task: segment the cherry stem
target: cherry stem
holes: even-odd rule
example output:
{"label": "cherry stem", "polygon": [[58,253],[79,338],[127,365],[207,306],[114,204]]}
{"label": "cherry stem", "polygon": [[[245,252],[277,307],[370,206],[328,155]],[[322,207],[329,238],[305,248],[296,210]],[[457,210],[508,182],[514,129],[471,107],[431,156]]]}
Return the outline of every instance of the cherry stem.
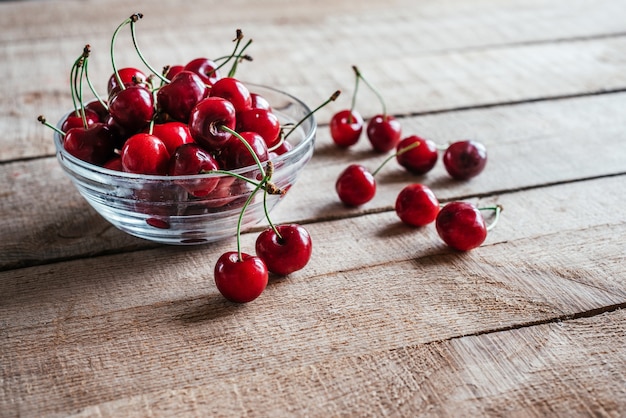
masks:
{"label": "cherry stem", "polygon": [[477,209],[480,210],[486,210],[493,211],[495,212],[494,219],[486,228],[487,232],[491,230],[495,227],[499,220],[501,212],[504,208],[500,205],[494,205],[496,206],[481,207]]}
{"label": "cherry stem", "polygon": [[357,67],[353,65],[352,67],[356,75],[357,79],[361,79],[377,97],[382,106],[383,111],[383,115],[387,115],[386,105],[381,94],[368,82],[368,80],[363,77],[361,73]]}
{"label": "cherry stem", "polygon": [[265,178],[259,183],[248,197],[245,202],[241,210],[238,218],[236,236],[237,244],[238,260],[242,261],[241,238],[241,229],[243,221],[243,217],[247,208],[251,202],[255,195],[265,182],[267,177],[263,177]]}
{"label": "cherry stem", "polygon": [[52,125],[48,122],[47,121],[43,115],[39,115],[37,119],[41,124],[51,129],[57,133],[62,136],[64,136],[67,134],[55,126]]}
{"label": "cherry stem", "polygon": [[223,125],[220,125],[219,129],[225,132],[227,132],[234,136],[239,140],[240,140],[250,153],[259,169],[260,172],[263,178],[266,174],[264,168],[257,155],[254,151],[250,144],[237,132]]}
{"label": "cherry stem", "polygon": [[118,85],[121,90],[125,90],[125,86],[120,77],[116,64],[114,52],[114,47],[118,33],[127,24],[131,23],[134,15],[124,20],[115,30],[112,36],[110,48],[111,64],[112,62],[113,71],[116,81]]}
{"label": "cherry stem", "polygon": [[240,174],[227,170],[216,169],[218,170],[205,170],[200,172],[199,174],[217,174],[228,175],[248,183],[255,186],[262,185],[264,186],[263,188],[268,194],[277,195],[284,194],[285,192],[272,183],[268,181],[263,185],[262,182],[258,182],[250,178],[244,176]]}
{"label": "cherry stem", "polygon": [[398,156],[406,152],[419,146],[421,142],[415,142],[403,148],[402,148],[395,153],[387,157],[377,168],[373,173],[372,171],[372,176],[376,176],[376,175],[389,161]]}
{"label": "cherry stem", "polygon": [[304,117],[294,125],[291,128],[284,136],[282,140],[286,139],[289,135],[293,132],[306,120],[310,117],[316,112],[329,103],[336,100],[340,96],[341,92],[340,90],[337,90],[325,101],[315,109],[311,111]]}
{"label": "cherry stem", "polygon": [[[268,193],[267,186],[264,190],[263,201],[263,206],[266,219],[269,225],[274,232],[280,240],[284,239],[272,221],[269,215],[269,211],[267,205],[267,197]],[[266,184],[272,178],[274,171],[274,166],[272,162],[268,161],[265,180]]]}
{"label": "cherry stem", "polygon": [[88,128],[86,116],[84,109],[83,92],[83,80],[85,76],[85,68],[87,64],[90,51],[89,44],[83,50],[82,58],[82,62],[80,66],[80,72],[78,88],[78,100],[80,104],[82,122],[85,129]]}
{"label": "cherry stem", "polygon": [[[92,93],[95,97],[98,102],[108,111],[108,105],[105,103],[97,92],[95,88],[92,83],[88,73],[88,60],[86,60],[84,66],[84,71],[85,79]],[[89,45],[85,46],[88,47]]]}
{"label": "cherry stem", "polygon": [[143,18],[143,14],[139,13],[135,13],[130,18],[130,26],[132,41],[135,49],[140,59],[152,73],[160,79],[162,83],[170,84],[169,80],[153,68],[147,61],[141,51],[138,45],[137,40],[135,28],[136,22],[142,18]]}

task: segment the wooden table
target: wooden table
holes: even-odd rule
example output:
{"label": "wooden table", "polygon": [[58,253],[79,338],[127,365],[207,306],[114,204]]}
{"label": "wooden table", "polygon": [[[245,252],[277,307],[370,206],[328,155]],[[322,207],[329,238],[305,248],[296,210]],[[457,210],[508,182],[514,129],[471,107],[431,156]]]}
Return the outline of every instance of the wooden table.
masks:
{"label": "wooden table", "polygon": [[[321,1],[302,4],[285,0],[214,2],[168,0],[152,2],[50,0],[0,3],[0,91],[0,417],[84,416],[568,416],[626,416],[626,276],[625,270],[626,200],[626,0]],[[254,302],[240,306],[226,301],[216,290],[212,271],[219,254],[235,248],[235,240],[195,247],[162,246],[130,236],[110,226],[79,196],[55,159],[51,132],[36,122],[39,113],[56,122],[71,105],[68,77],[70,65],[86,43],[91,45],[90,75],[100,89],[111,72],[108,47],[114,27],[135,11],[145,15],[137,27],[143,53],[157,66],[228,53],[237,27],[254,41],[248,52],[255,58],[241,67],[237,76],[247,81],[276,86],[316,106],[338,88],[345,94],[316,115],[319,127],[314,158],[273,216],[275,221],[303,223],[314,239],[313,258],[304,269],[284,278],[272,277],[266,291]],[[365,137],[351,150],[339,150],[332,144],[327,123],[333,113],[349,106],[354,80],[351,65],[356,65],[385,98],[389,112],[401,120],[404,135],[417,134],[443,144],[468,137],[484,142],[490,155],[486,171],[468,182],[450,181],[441,162],[427,176],[412,176],[392,162],[379,173],[377,197],[359,209],[342,207],[333,189],[337,174],[352,161],[374,168],[387,156],[373,153]],[[441,202],[464,200],[481,205],[502,204],[502,217],[481,247],[466,253],[455,252],[442,244],[433,225],[414,229],[400,223],[392,207],[400,188],[417,181],[431,187]],[[121,65],[141,65],[126,32],[119,37],[116,58]],[[381,110],[375,96],[362,86],[356,105],[367,119]],[[243,234],[242,247],[250,252],[261,226]]]}

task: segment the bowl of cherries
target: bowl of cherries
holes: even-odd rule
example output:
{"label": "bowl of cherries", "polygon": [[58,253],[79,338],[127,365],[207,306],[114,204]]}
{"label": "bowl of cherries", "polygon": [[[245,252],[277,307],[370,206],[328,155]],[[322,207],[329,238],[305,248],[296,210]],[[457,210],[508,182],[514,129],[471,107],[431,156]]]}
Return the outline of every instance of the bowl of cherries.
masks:
{"label": "bowl of cherries", "polygon": [[[70,78],[74,107],[54,126],[40,116],[40,122],[53,128],[57,159],[80,193],[99,214],[116,227],[132,235],[159,243],[184,245],[212,242],[237,235],[242,229],[269,218],[268,213],[284,198],[313,154],[316,129],[313,113],[305,103],[290,94],[270,87],[245,83],[234,75],[237,65],[249,58],[240,47],[240,31],[232,55],[213,60],[201,57],[180,65],[168,66],[157,72],[136,49],[147,70],[130,67],[118,68],[112,56],[113,69],[106,85],[106,95],[104,100],[89,78],[88,66],[91,47],[87,45],[71,67]],[[83,93],[88,87],[96,98],[86,101]],[[112,39],[111,52],[115,40],[120,24]]]}

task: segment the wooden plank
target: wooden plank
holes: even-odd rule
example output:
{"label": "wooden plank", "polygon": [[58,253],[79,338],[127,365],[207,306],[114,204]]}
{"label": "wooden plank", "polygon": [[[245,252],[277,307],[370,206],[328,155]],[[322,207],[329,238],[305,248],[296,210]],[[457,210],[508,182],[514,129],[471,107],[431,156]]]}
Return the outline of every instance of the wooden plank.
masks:
{"label": "wooden plank", "polygon": [[[0,340],[2,388],[0,404],[23,414],[65,413],[95,404],[170,389],[205,387],[222,379],[244,380],[256,373],[269,376],[296,368],[315,368],[329,362],[351,369],[344,360],[475,334],[530,325],[617,306],[626,307],[626,277],[623,271],[622,244],[611,238],[626,234],[624,222],[519,239],[508,238],[507,242],[485,246],[467,255],[426,246],[424,237],[415,237],[413,250],[399,261],[387,256],[379,265],[354,261],[350,248],[338,247],[337,243],[318,242],[319,255],[334,252],[335,257],[313,262],[317,269],[306,269],[283,280],[274,280],[259,300],[241,307],[225,302],[212,284],[211,273],[215,253],[156,250],[59,264],[0,273]],[[355,245],[373,248],[365,235]],[[412,364],[408,369],[420,372],[421,366]],[[389,246],[380,241],[379,252]],[[322,224],[311,225],[314,234]]]}
{"label": "wooden plank", "polygon": [[[393,162],[380,172],[377,197],[359,210],[341,207],[334,191],[334,183],[340,171],[350,162],[362,163],[373,170],[384,157],[372,154],[364,137],[354,150],[340,152],[332,145],[326,128],[320,128],[314,157],[302,176],[273,215],[274,220],[280,222],[293,221],[304,222],[350,217],[365,213],[392,210],[396,195],[403,186],[411,182],[422,182],[430,186],[442,201],[473,196],[485,196],[549,184],[618,174],[626,172],[626,140],[623,128],[626,123],[626,115],[621,111],[626,105],[626,94],[614,94],[551,102],[544,102],[416,117],[403,120],[408,132],[417,133],[441,143],[462,138],[467,134],[485,143],[489,151],[489,160],[485,173],[469,182],[451,182],[440,163],[428,176],[418,177],[407,174]],[[50,158],[0,166],[0,192],[3,207],[15,215],[11,218],[0,219],[0,269],[50,260],[151,247],[148,243],[128,236],[114,229],[93,211],[71,185],[54,159]],[[619,185],[609,180],[607,188],[617,187],[615,197],[620,196]],[[567,147],[562,146],[563,138],[567,138]],[[604,215],[604,211],[598,207],[598,214]]]}
{"label": "wooden plank", "polygon": [[626,376],[623,366],[626,362],[624,350],[607,350],[607,346],[624,346],[626,342],[626,311],[622,309],[594,317],[554,323],[483,335],[465,337],[356,356],[283,370],[272,373],[254,372],[244,377],[218,379],[208,384],[139,394],[89,406],[72,415],[76,417],[99,416],[167,416],[173,411],[203,415],[240,415],[253,416],[286,415],[326,416],[333,415],[370,416],[473,416],[496,417],[593,416],[620,417],[626,408]]}
{"label": "wooden plank", "polygon": [[[427,34],[416,38],[414,33],[419,24],[407,18],[401,8],[384,17],[390,22],[388,33],[371,33],[371,20],[382,18],[376,7],[366,19],[344,22],[327,19],[276,25],[275,21],[250,23],[247,33],[256,40],[251,49],[256,61],[240,68],[238,76],[247,81],[275,86],[301,98],[312,106],[320,103],[334,91],[340,89],[347,93],[336,106],[347,107],[354,82],[350,65],[357,64],[384,95],[390,112],[398,115],[555,96],[584,94],[626,88],[624,61],[619,58],[625,49],[626,37],[588,39],[577,36],[569,41],[550,43],[534,43],[527,35],[513,36],[512,43],[496,46],[484,43],[499,38],[507,29],[492,25],[476,26],[482,20],[460,19],[470,27],[456,37],[431,22]],[[94,50],[90,66],[91,78],[101,91],[111,72],[109,53],[109,36],[60,37],[59,33],[52,33],[35,45],[19,42],[5,43],[0,50],[0,61],[29,64],[12,66],[0,82],[0,89],[13,92],[0,98],[0,130],[5,133],[0,141],[19,141],[23,148],[0,142],[0,161],[49,155],[54,151],[50,133],[37,124],[36,117],[43,113],[52,121],[58,120],[71,106],[68,78],[70,66],[87,42]],[[213,27],[193,27],[181,33],[164,30],[160,20],[139,33],[145,40],[142,50],[156,68],[193,58],[211,51],[218,55],[229,53],[234,28],[217,25]],[[117,57],[120,65],[141,65],[127,37],[121,37]],[[380,105],[372,94],[363,88],[358,107],[365,116],[380,112]],[[476,49],[461,50],[466,44],[461,41],[470,33],[486,31],[476,43]],[[598,22],[623,19],[626,8],[619,8],[614,13],[606,13]],[[331,106],[318,114],[320,122],[325,123],[336,108]],[[300,53],[306,49],[323,56],[323,65],[310,65],[321,57]],[[528,16],[526,35],[538,29]],[[586,6],[573,10],[589,21]],[[334,49],[333,55],[326,52],[329,42]],[[456,24],[460,18],[457,14],[448,25]],[[354,28],[354,32],[343,32],[344,27]],[[112,29],[117,21],[108,23]],[[56,31],[66,26],[58,25]]]}

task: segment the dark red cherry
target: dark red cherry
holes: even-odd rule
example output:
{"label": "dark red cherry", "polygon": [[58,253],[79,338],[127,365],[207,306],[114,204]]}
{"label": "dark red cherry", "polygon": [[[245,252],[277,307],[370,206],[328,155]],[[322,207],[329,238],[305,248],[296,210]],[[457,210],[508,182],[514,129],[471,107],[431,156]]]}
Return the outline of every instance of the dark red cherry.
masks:
{"label": "dark red cherry", "polygon": [[63,146],[66,151],[77,158],[92,164],[101,165],[105,163],[113,154],[115,144],[113,136],[110,130],[103,123],[94,123],[86,129],[82,127],[72,128],[68,130],[63,139]]}
{"label": "dark red cherry", "polygon": [[[423,175],[430,171],[436,164],[438,157],[438,150],[436,144],[431,140],[422,138],[416,135],[413,135],[401,140],[396,147],[397,152],[396,159],[398,163],[408,171],[417,175]],[[399,152],[403,149],[419,142],[419,145],[405,152]]]}
{"label": "dark red cherry", "polygon": [[100,117],[94,110],[84,109],[85,120],[83,122],[82,110],[75,111],[69,114],[65,119],[62,124],[61,129],[63,132],[67,132],[72,128],[85,128],[84,124],[86,121],[87,127],[88,127],[96,123],[100,122]]}
{"label": "dark red cherry", "polygon": [[[121,80],[125,87],[133,86],[138,82],[144,82],[147,78],[144,72],[136,68],[130,67],[118,69],[118,73]],[[118,81],[114,73],[109,78],[107,85],[107,92],[109,96],[120,90]]]}
{"label": "dark red cherry", "polygon": [[280,141],[280,122],[277,116],[269,110],[265,109],[254,108],[237,113],[237,131],[241,132],[246,131],[256,132],[262,136],[269,149]]}
{"label": "dark red cherry", "polygon": [[251,109],[252,101],[250,92],[246,86],[240,81],[231,77],[225,77],[216,81],[210,90],[210,96],[214,96],[221,97],[230,101],[238,112]]}
{"label": "dark red cherry", "polygon": [[85,104],[85,109],[91,111],[95,112],[99,117],[99,122],[104,122],[105,118],[110,114],[107,107],[106,102],[102,102],[98,100],[94,100]]}
{"label": "dark red cherry", "polygon": [[257,93],[252,92],[251,95],[251,108],[255,108],[264,109],[271,111],[272,111],[272,108],[268,100],[263,96]]}
{"label": "dark red cherry", "polygon": [[427,186],[420,184],[411,184],[404,187],[398,195],[395,204],[395,211],[402,222],[408,225],[415,226],[423,226],[433,222],[436,218],[439,211],[439,203],[431,189]]}
{"label": "dark red cherry", "polygon": [[166,73],[165,74],[165,78],[171,81],[177,74],[183,71],[184,71],[184,66],[180,65],[173,65],[168,68]]}
{"label": "dark red cherry", "polygon": [[275,274],[284,276],[301,269],[309,262],[312,252],[312,240],[307,230],[299,224],[284,224],[275,227],[279,234],[278,236],[272,227],[265,230],[257,237],[255,246],[257,255],[264,261],[269,271]]}
{"label": "dark red cherry", "polygon": [[[169,175],[174,176],[183,176],[200,174],[219,169],[219,165],[212,155],[195,143],[187,143],[178,147],[170,160],[169,171]],[[201,197],[206,196],[213,192],[219,182],[219,177],[204,177],[204,178],[189,180],[181,180],[180,185],[185,188],[188,192],[197,197]]]}
{"label": "dark red cherry", "polygon": [[[256,164],[256,161],[248,148],[239,138],[233,135],[222,148],[219,159],[223,168],[230,170],[250,166]],[[258,158],[260,162],[268,161],[269,157],[267,146],[261,136],[254,132],[240,132],[239,134],[252,149],[255,154]]]}
{"label": "dark red cherry", "polygon": [[157,95],[157,104],[160,110],[168,115],[175,120],[187,123],[191,112],[194,106],[208,95],[208,89],[204,83],[198,75],[190,71],[182,71],[175,76],[170,83],[165,85],[158,90]]}
{"label": "dark red cherry", "polygon": [[181,145],[194,142],[187,124],[181,122],[173,121],[160,124],[155,124],[152,128],[152,134],[162,140],[166,147],[170,155],[173,155],[177,148]]}
{"label": "dark red cherry", "polygon": [[232,134],[221,129],[222,125],[234,131],[236,123],[236,112],[234,106],[228,100],[218,97],[208,97],[199,102],[192,110],[189,121],[189,129],[194,140],[208,151],[221,149],[226,143],[231,138]]}
{"label": "dark red cherry", "polygon": [[280,144],[280,145],[274,147],[269,153],[269,159],[273,159],[290,151],[293,149],[293,145],[289,142],[285,140],[283,140]]}
{"label": "dark red cherry", "polygon": [[125,143],[121,151],[122,166],[125,171],[139,174],[156,175],[166,175],[168,171],[170,156],[164,143],[156,136],[145,133],[139,133],[130,137]]}
{"label": "dark red cherry", "polygon": [[220,256],[214,268],[214,278],[216,286],[220,293],[227,299],[232,302],[239,303],[246,303],[255,299],[260,296],[267,286],[269,273],[267,267],[261,258],[244,253],[242,253],[240,260],[238,253],[234,251],[232,252],[227,252]]}
{"label": "dark red cherry", "polygon": [[400,122],[391,115],[383,115],[379,114],[370,119],[367,126],[367,136],[374,150],[380,153],[385,153],[395,148],[401,139],[401,135],[402,131]]}
{"label": "dark red cherry", "polygon": [[217,69],[218,65],[213,61],[207,58],[202,57],[194,59],[188,63],[184,66],[184,70],[191,71],[199,75],[203,82],[208,86],[212,86],[215,82],[221,78],[220,72]]}
{"label": "dark red cherry", "polygon": [[112,157],[105,163],[103,164],[103,168],[116,171],[124,171],[122,166],[121,159],[120,155],[117,155],[117,154]]}
{"label": "dark red cherry", "polygon": [[142,86],[130,86],[114,94],[110,100],[109,109],[112,118],[121,126],[131,131],[138,131],[147,125],[152,119],[154,112],[154,103],[152,93]]}
{"label": "dark red cherry", "polygon": [[332,139],[336,145],[343,148],[352,146],[357,143],[362,133],[364,121],[360,114],[357,111],[343,110],[334,114],[330,121],[330,131]]}
{"label": "dark red cherry", "polygon": [[481,245],[487,237],[487,227],[482,214],[474,205],[466,202],[452,202],[447,204],[440,210],[436,220],[436,230],[443,241],[449,246],[460,251],[468,251]]}
{"label": "dark red cherry", "polygon": [[376,182],[371,172],[363,166],[358,164],[351,164],[339,176],[335,185],[336,191],[341,201],[348,206],[359,206],[368,202],[373,198],[376,192]]}
{"label": "dark red cherry", "polygon": [[450,175],[455,179],[462,180],[466,180],[476,176],[482,172],[485,167],[487,160],[487,152],[485,146],[481,143],[471,140],[465,140],[453,143],[445,150],[443,157],[443,162],[446,169]]}

